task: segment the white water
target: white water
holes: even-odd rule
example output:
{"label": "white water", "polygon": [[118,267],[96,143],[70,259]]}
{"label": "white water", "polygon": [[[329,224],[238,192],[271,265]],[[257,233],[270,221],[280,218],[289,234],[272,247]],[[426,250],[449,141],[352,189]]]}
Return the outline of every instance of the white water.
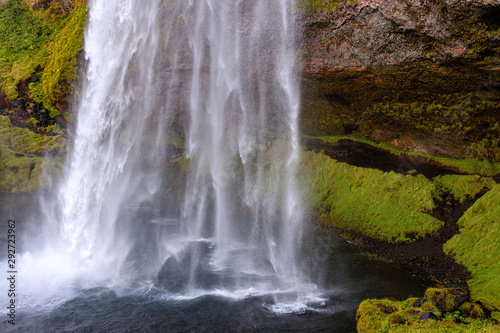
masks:
{"label": "white water", "polygon": [[[100,285],[121,285],[139,281],[165,290],[167,296],[179,299],[208,294],[238,297],[276,293],[277,300],[290,303],[278,309],[303,309],[314,286],[308,283],[298,263],[297,254],[301,244],[302,212],[300,193],[297,187],[299,89],[296,76],[296,65],[293,1],[277,0],[217,0],[142,1],[109,0],[90,2],[89,22],[85,38],[86,77],[80,101],[74,146],[61,182],[54,195],[43,199],[45,224],[39,242],[21,257],[24,291],[31,304],[38,298],[56,300],[74,296],[77,289]],[[181,137],[185,142],[185,156],[191,162],[184,188],[176,188],[177,200],[169,201],[168,159],[172,157],[166,144],[171,137]]]}

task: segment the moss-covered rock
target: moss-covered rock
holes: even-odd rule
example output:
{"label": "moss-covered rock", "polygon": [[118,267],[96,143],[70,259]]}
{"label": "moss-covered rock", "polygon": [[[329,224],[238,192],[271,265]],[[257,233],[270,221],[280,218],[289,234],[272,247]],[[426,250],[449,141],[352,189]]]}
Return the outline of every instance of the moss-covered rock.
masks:
{"label": "moss-covered rock", "polygon": [[[412,298],[402,301],[389,299],[367,300],[361,303],[357,313],[357,328],[359,333],[380,332],[471,332],[498,332],[500,326],[491,318],[486,318],[479,303],[467,302],[468,296],[466,290],[450,288],[448,289],[428,289],[424,298]],[[468,308],[479,309],[475,312],[466,310]],[[477,315],[481,311],[483,315]]]}

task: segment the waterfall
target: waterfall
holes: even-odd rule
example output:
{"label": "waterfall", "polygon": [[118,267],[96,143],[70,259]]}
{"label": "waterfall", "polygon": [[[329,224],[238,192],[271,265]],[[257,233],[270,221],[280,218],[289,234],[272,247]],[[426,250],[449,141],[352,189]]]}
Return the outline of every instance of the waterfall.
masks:
{"label": "waterfall", "polygon": [[[86,76],[77,110],[77,122],[74,142],[63,179],[54,196],[44,199],[46,230],[55,245],[53,233],[60,235],[56,247],[70,258],[71,265],[78,268],[87,267],[107,278],[125,277],[135,280],[146,279],[169,294],[187,297],[223,290],[235,294],[274,293],[278,292],[295,294],[308,283],[297,260],[302,236],[302,213],[301,198],[297,183],[297,166],[299,158],[298,121],[300,102],[296,48],[294,2],[285,0],[197,0],[143,1],[109,0],[89,2],[89,19],[85,38]],[[181,160],[190,163],[183,177],[173,173],[172,162]]]}
{"label": "waterfall", "polygon": [[270,273],[275,273],[282,281],[299,274],[295,264],[295,252],[300,240],[301,211],[299,194],[295,183],[299,149],[297,123],[299,108],[299,91],[294,71],[295,59],[292,9],[293,3],[288,1],[198,1],[189,10],[193,17],[191,30],[188,35],[193,61],[189,103],[190,122],[187,137],[187,155],[193,159],[188,181],[183,216],[187,234],[192,238],[209,238],[214,246],[211,264],[215,269],[262,272],[264,260]]}

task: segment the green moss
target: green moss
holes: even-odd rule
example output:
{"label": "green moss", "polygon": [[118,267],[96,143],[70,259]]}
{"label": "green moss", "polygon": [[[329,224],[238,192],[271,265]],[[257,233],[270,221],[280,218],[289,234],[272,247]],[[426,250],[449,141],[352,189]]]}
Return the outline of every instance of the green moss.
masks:
{"label": "green moss", "polygon": [[[404,301],[398,301],[385,299],[377,300],[366,300],[360,304],[356,317],[358,321],[357,328],[359,333],[380,332],[419,332],[454,333],[465,332],[470,333],[483,332],[487,333],[492,332],[498,332],[500,327],[489,320],[477,318],[469,317],[458,311],[448,312],[443,314],[435,310],[433,306],[427,310],[423,307],[414,307],[415,297]],[[420,320],[422,313],[432,312],[439,320],[428,319],[426,320]],[[424,304],[431,304],[431,302],[425,302]]]}
{"label": "green moss", "polygon": [[494,176],[500,172],[500,163],[491,163],[485,160],[481,161],[472,158],[460,160],[461,159],[456,159],[436,157],[430,157],[430,159],[437,161],[443,164],[448,166],[455,167],[461,171],[467,173],[485,176]]}
{"label": "green moss", "polygon": [[299,0],[298,5],[300,9],[308,11],[328,11],[333,9],[343,0]]}
{"label": "green moss", "polygon": [[174,164],[178,167],[180,171],[185,172],[187,172],[189,169],[189,165],[190,161],[185,156],[181,156],[169,162],[170,164]]}
{"label": "green moss", "polygon": [[462,217],[458,222],[460,229],[460,233],[456,235],[444,245],[444,251],[449,254],[455,256],[455,260],[459,263],[466,266],[471,272],[473,277],[469,282],[470,291],[473,298],[480,301],[491,309],[500,310],[500,264],[498,257],[500,250],[500,185],[495,185],[492,190],[487,193],[472,206]]}
{"label": "green moss", "polygon": [[382,142],[377,142],[364,138],[341,135],[333,136],[319,136],[303,135],[303,137],[322,140],[326,142],[334,143],[345,139],[360,142],[379,148],[386,150],[396,155],[405,154],[416,156],[421,156],[425,157],[429,160],[432,160],[440,163],[444,165],[457,168],[459,171],[470,174],[484,176],[493,176],[500,173],[500,163],[492,163],[488,161],[471,158],[463,159],[457,159],[434,156],[417,152],[401,150],[393,148]]}
{"label": "green moss", "polygon": [[12,100],[18,99],[18,85],[21,81],[29,79],[40,67],[44,72],[36,74],[41,79],[37,82],[30,84],[30,98],[39,103],[43,103],[46,108],[50,110],[52,117],[60,113],[55,106],[57,102],[61,102],[69,94],[70,82],[76,78],[77,56],[83,45],[83,28],[86,18],[86,6],[83,0],[76,0],[73,12],[67,16],[64,12],[58,2],[52,2],[49,9],[34,12],[24,0],[9,0],[4,4],[0,6],[0,38],[2,42],[0,46],[0,78],[2,91]]}
{"label": "green moss", "polygon": [[77,57],[83,46],[83,34],[86,17],[86,6],[84,2],[80,0],[75,2],[74,10],[61,29],[55,33],[54,37],[51,42],[44,46],[49,55],[43,61],[42,66],[44,69],[39,82],[30,84],[30,97],[36,101],[43,104],[51,113],[51,118],[60,113],[55,106],[57,102],[62,100],[69,93],[67,84],[76,78],[77,62]]}
{"label": "green moss", "polygon": [[27,124],[31,125],[36,127],[39,123],[40,122],[35,119],[35,118],[31,118],[27,120],[26,123]]}
{"label": "green moss", "polygon": [[304,184],[309,184],[310,192],[306,197],[310,206],[314,207],[320,222],[331,224],[344,229],[361,233],[374,238],[392,242],[410,241],[417,237],[422,237],[434,233],[442,227],[443,223],[429,215],[425,213],[435,208],[433,197],[435,189],[432,183],[421,175],[413,176],[404,176],[393,172],[387,173],[378,170],[361,168],[338,162],[324,155],[311,152],[305,152],[302,157],[300,172],[303,177],[311,177]]}
{"label": "green moss", "polygon": [[[0,116],[0,173],[2,176],[0,179],[0,191],[9,192],[29,192],[38,189],[44,172],[49,171],[57,174],[62,168],[66,146],[66,141],[61,135],[51,136],[47,136],[35,133],[25,128],[20,128],[12,126],[8,117],[4,116]],[[45,155],[57,157],[45,157]],[[44,164],[48,165],[47,169]]]}
{"label": "green moss", "polygon": [[6,3],[0,6],[0,40],[3,40],[0,44],[0,80],[2,81],[1,88],[9,99],[17,99],[17,86],[20,80],[28,78],[34,73],[35,69],[40,63],[46,53],[42,46],[50,39],[52,31],[47,22],[36,16],[33,13],[23,0],[8,0]]}
{"label": "green moss", "polygon": [[495,185],[495,181],[491,178],[487,178],[476,175],[445,175],[443,176],[439,176],[433,179],[436,186],[443,192],[453,194],[456,199],[462,204],[467,198],[473,198],[480,192],[486,189],[490,189]]}

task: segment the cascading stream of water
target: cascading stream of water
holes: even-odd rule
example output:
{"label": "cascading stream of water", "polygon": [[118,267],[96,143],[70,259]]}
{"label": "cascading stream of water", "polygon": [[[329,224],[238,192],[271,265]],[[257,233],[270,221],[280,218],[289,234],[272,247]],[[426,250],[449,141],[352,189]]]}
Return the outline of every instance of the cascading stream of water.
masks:
{"label": "cascading stream of water", "polygon": [[[175,296],[190,297],[222,290],[239,295],[282,293],[296,295],[312,290],[297,260],[301,243],[302,217],[301,198],[297,183],[297,166],[299,158],[298,121],[300,99],[296,53],[294,2],[285,0],[240,0],[142,1],[109,0],[89,2],[89,21],[85,39],[86,77],[78,107],[78,118],[74,144],[54,205],[52,197],[44,200],[46,225],[52,244],[54,231],[59,234],[58,250],[68,256],[75,271],[85,266],[107,279],[119,276],[152,280],[155,286]],[[175,177],[170,166],[174,158],[190,161],[185,182],[173,190],[168,181]],[[182,156],[170,152],[173,137],[186,142],[175,147],[186,150]]]}
{"label": "cascading stream of water", "polygon": [[[187,155],[192,159],[183,214],[188,239],[208,239],[214,248],[211,254],[209,266],[216,271],[274,276],[279,282],[279,286],[291,286],[301,273],[296,264],[296,256],[300,243],[302,219],[300,197],[296,182],[296,171],[299,155],[297,121],[299,109],[299,89],[297,80],[293,10],[295,4],[291,1],[205,1],[191,2],[187,10],[192,18],[192,28],[188,34],[193,60],[189,105],[190,122],[187,137]],[[195,287],[200,257],[195,255],[190,278]]]}

